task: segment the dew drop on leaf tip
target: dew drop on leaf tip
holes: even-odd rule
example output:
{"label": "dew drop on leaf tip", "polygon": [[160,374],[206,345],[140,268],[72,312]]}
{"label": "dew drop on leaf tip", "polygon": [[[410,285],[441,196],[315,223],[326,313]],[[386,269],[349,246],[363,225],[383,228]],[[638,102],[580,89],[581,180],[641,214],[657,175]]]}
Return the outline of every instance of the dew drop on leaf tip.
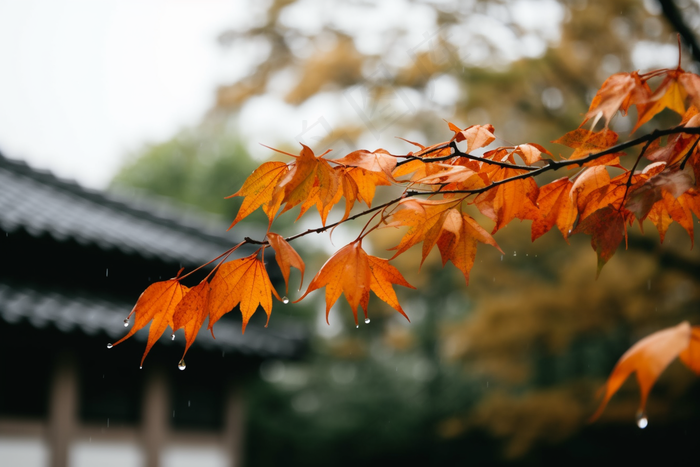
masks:
{"label": "dew drop on leaf tip", "polygon": [[178,364],[178,368],[181,370],[185,370],[186,368],[186,364],[183,357]]}
{"label": "dew drop on leaf tip", "polygon": [[643,411],[638,411],[636,415],[636,420],[637,426],[641,429],[645,429],[648,425],[648,419],[646,413]]}
{"label": "dew drop on leaf tip", "polygon": [[365,324],[369,324],[370,323],[370,319],[368,318],[367,318],[364,320]]}
{"label": "dew drop on leaf tip", "polygon": [[355,327],[359,329],[359,325],[355,325],[357,326]]}
{"label": "dew drop on leaf tip", "polygon": [[108,349],[110,349],[114,346],[113,345],[112,343],[108,343],[107,346]]}
{"label": "dew drop on leaf tip", "polygon": [[283,304],[288,304],[289,302],[289,298],[285,296],[282,299]]}
{"label": "dew drop on leaf tip", "polygon": [[174,333],[170,335],[172,336],[170,336],[172,341],[176,340],[175,339],[175,334]]}
{"label": "dew drop on leaf tip", "polygon": [[513,255],[514,257],[517,256],[517,252],[515,250]]}
{"label": "dew drop on leaf tip", "polygon": [[125,319],[124,319],[123,323],[124,327],[128,327],[129,325],[129,319],[127,318]]}

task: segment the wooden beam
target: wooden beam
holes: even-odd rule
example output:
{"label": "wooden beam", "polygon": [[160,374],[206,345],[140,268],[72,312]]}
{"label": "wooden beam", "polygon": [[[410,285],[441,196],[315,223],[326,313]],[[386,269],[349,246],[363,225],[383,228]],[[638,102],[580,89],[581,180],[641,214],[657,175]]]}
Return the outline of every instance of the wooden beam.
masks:
{"label": "wooden beam", "polygon": [[224,450],[229,455],[231,467],[242,467],[243,459],[244,426],[245,414],[242,390],[232,379],[227,385],[225,395],[225,412],[224,429],[222,435],[222,443]]}
{"label": "wooden beam", "polygon": [[143,401],[142,424],[143,434],[142,438],[144,451],[146,455],[146,467],[160,467],[160,455],[168,437],[168,415],[170,404],[170,397],[164,368],[160,366],[150,366],[146,377]]}
{"label": "wooden beam", "polygon": [[50,450],[50,467],[68,467],[68,454],[70,446],[77,424],[77,393],[78,389],[77,372],[77,366],[74,353],[65,350],[57,356],[50,387],[49,418],[48,438]]}

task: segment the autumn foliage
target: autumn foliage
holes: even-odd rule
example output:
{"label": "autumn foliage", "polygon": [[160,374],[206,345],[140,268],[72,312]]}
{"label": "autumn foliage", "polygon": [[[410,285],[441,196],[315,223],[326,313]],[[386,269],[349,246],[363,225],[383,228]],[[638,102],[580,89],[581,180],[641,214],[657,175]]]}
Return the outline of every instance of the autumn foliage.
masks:
{"label": "autumn foliage", "polygon": [[[531,221],[532,242],[555,227],[567,241],[571,235],[588,234],[598,259],[597,275],[610,259],[636,223],[641,228],[647,219],[658,229],[662,243],[669,224],[676,222],[693,238],[693,215],[700,217],[699,187],[700,173],[700,77],[679,67],[675,69],[613,74],[601,85],[579,127],[552,142],[564,146],[566,154],[553,154],[535,142],[494,148],[495,130],[491,124],[468,125],[465,129],[448,122],[451,137],[446,141],[427,146],[406,140],[415,150],[397,155],[383,149],[355,151],[335,159],[328,152],[317,155],[305,144],[298,155],[275,150],[290,158],[289,162],[273,161],[261,164],[232,197],[244,198],[231,228],[260,208],[269,220],[266,236],[258,240],[248,238],[211,262],[216,264],[199,284],[191,288],[181,285],[182,276],[153,284],[144,291],[131,313],[135,316],[133,328],[115,346],[151,322],[145,356],[168,326],[174,331],[184,327],[187,351],[206,320],[210,331],[224,314],[238,308],[242,315],[242,331],[258,308],[262,308],[270,320],[274,299],[285,302],[269,279],[263,255],[272,248],[288,290],[291,267],[299,269],[303,285],[304,261],[290,244],[300,236],[328,231],[341,224],[360,218],[368,219],[358,237],[332,255],[312,279],[299,301],[317,289],[325,288],[326,318],[342,293],[345,297],[358,323],[357,308],[362,307],[366,319],[369,315],[370,291],[408,319],[394,290],[394,285],[413,288],[390,261],[420,243],[422,262],[437,245],[443,265],[451,261],[468,283],[479,243],[501,250],[492,236],[515,219]],[[641,391],[641,414],[653,383],[675,357],[700,374],[700,330],[684,322],[675,327],[657,332],[636,344],[620,360],[609,379],[596,419],[630,373],[636,373]],[[638,118],[632,134],[666,108],[680,116],[679,125],[622,141],[608,126],[618,112],[625,114],[634,106]],[[271,230],[277,217],[298,206],[297,220],[314,207],[320,215],[321,227],[285,237]],[[364,238],[388,228],[399,229],[403,235],[388,260],[370,255],[363,248]],[[228,260],[243,243],[261,246],[250,256]],[[395,198],[373,207],[377,187],[396,192]],[[563,177],[539,185],[540,174],[563,170]],[[327,223],[332,209],[341,204],[340,220]],[[490,230],[475,220],[475,211],[492,222]]]}

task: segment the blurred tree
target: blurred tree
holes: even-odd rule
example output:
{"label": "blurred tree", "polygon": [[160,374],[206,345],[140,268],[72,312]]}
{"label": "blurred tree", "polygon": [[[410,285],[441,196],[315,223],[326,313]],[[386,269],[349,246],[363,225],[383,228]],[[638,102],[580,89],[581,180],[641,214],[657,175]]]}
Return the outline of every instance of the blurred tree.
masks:
{"label": "blurred tree", "polygon": [[[698,256],[688,256],[688,241],[672,228],[663,250],[633,236],[630,252],[620,253],[595,283],[590,247],[575,239],[569,247],[554,234],[530,245],[521,225],[512,225],[496,237],[507,254],[481,253],[466,291],[459,274],[440,269],[438,254],[430,255],[421,273],[406,278],[415,285],[430,281],[428,292],[405,308],[415,324],[407,326],[393,318],[389,309],[360,332],[346,317],[332,316],[341,322],[330,341],[319,336],[310,360],[296,364],[269,362],[261,369],[265,381],[255,390],[248,455],[251,464],[341,464],[464,460],[466,451],[473,462],[497,465],[504,457],[540,466],[568,449],[588,463],[623,447],[630,449],[641,439],[629,422],[638,398],[633,386],[626,386],[596,426],[585,425],[594,407],[594,394],[616,361],[632,343],[652,331],[690,317],[698,307]],[[444,139],[441,117],[465,125],[491,123],[505,142],[548,141],[577,126],[603,78],[618,71],[675,65],[675,34],[660,1],[619,0],[423,2],[406,0],[389,6],[364,2],[273,0],[267,6],[251,1],[246,22],[221,34],[220,42],[238,62],[249,56],[247,73],[218,90],[216,104],[205,119],[207,123],[241,125],[240,115],[264,94],[298,110],[320,96],[343,110],[313,143],[318,153],[330,145],[376,144],[383,135],[403,135],[423,143]],[[238,206],[229,201],[207,199],[214,190],[232,194],[254,166],[222,157],[220,165],[202,164],[196,156],[208,137],[183,136],[153,148],[119,175],[115,182],[135,185],[233,216]],[[689,428],[700,412],[692,398],[700,389],[688,371],[672,367],[656,386],[649,407],[650,416],[667,430],[653,441],[662,445]],[[688,39],[699,26],[696,3],[676,2]],[[631,130],[630,119],[617,116],[612,127],[620,133]],[[390,230],[374,247],[378,250],[397,243]],[[648,453],[633,453],[629,459],[649,460]],[[610,438],[612,427],[625,434]],[[235,143],[229,153],[244,154]],[[395,261],[417,262],[403,256]]]}
{"label": "blurred tree", "polygon": [[202,125],[201,127],[185,130],[166,142],[148,145],[139,152],[132,155],[112,181],[112,187],[134,187],[150,193],[171,198],[190,205],[197,206],[207,211],[233,218],[239,203],[224,199],[238,190],[247,176],[255,169],[257,163],[250,158],[239,137],[228,133],[218,126]]}

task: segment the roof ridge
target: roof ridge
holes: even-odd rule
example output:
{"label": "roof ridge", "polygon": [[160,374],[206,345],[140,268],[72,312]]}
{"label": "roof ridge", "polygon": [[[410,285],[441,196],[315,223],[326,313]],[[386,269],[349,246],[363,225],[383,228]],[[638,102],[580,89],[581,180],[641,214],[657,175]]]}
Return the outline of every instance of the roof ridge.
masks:
{"label": "roof ridge", "polygon": [[[163,226],[176,229],[182,232],[203,237],[207,240],[216,243],[229,244],[233,240],[226,237],[224,233],[217,234],[212,227],[213,219],[218,215],[202,211],[197,211],[198,208],[160,196],[158,202],[144,198],[139,201],[151,206],[161,214],[155,213],[135,205],[136,197],[132,200],[122,199],[127,197],[124,192],[111,192],[84,187],[74,180],[60,178],[49,170],[35,168],[29,165],[26,161],[8,158],[0,150],[0,167],[12,172],[65,192],[72,194],[102,206],[114,209]],[[193,217],[198,217],[206,229],[195,227],[191,221]],[[175,212],[182,206],[184,212]],[[169,215],[163,215],[163,210],[167,210]],[[225,225],[222,218],[221,226]],[[165,198],[169,201],[166,206]]]}

